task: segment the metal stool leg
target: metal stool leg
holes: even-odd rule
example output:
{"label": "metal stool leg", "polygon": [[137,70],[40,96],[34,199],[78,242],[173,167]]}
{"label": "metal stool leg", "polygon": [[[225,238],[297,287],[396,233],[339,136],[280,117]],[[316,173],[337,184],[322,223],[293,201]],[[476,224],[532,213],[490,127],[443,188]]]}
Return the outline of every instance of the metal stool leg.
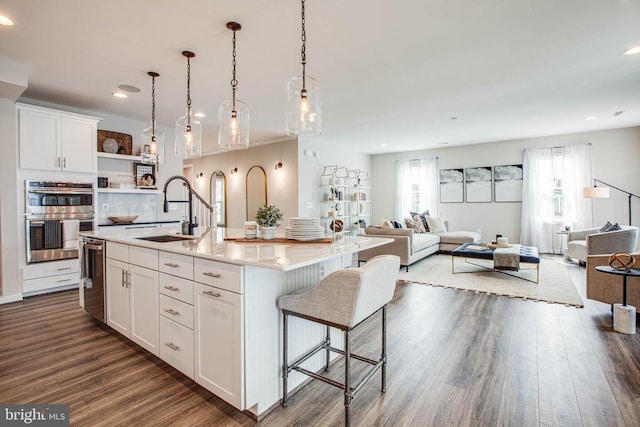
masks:
{"label": "metal stool leg", "polygon": [[326,335],[325,340],[326,350],[325,371],[330,371],[330,351],[329,349],[331,341],[330,331],[330,327],[326,324]]}
{"label": "metal stool leg", "polygon": [[288,335],[287,314],[283,312],[283,353],[282,376],[282,383],[283,391],[282,406],[287,408],[288,402],[287,380],[288,378],[288,358],[287,354],[288,344]]}
{"label": "metal stool leg", "polygon": [[347,329],[344,333],[344,348],[345,366],[344,395],[345,417],[345,427],[350,427],[350,408],[352,397],[350,387],[350,359],[349,332]]}
{"label": "metal stool leg", "polygon": [[386,393],[386,304],[382,309],[382,352],[381,357],[383,361],[381,370],[382,382],[381,391]]}

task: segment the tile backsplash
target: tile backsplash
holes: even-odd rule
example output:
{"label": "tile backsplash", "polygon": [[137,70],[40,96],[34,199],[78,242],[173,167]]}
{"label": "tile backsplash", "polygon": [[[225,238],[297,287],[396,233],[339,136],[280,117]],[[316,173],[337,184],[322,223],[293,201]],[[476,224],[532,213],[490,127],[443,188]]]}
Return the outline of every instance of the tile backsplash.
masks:
{"label": "tile backsplash", "polygon": [[128,193],[98,193],[97,214],[97,224],[110,224],[109,216],[122,216],[139,215],[135,222],[149,222],[157,220],[158,199],[159,195],[156,193],[152,194]]}

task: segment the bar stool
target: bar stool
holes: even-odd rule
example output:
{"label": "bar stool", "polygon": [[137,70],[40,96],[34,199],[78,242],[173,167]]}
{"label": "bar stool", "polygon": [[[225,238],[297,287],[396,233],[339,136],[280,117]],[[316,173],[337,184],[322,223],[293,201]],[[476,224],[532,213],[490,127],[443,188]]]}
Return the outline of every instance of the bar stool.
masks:
{"label": "bar stool", "polygon": [[[381,391],[386,392],[386,305],[393,297],[401,259],[394,255],[381,255],[371,259],[362,267],[339,270],[332,273],[316,285],[301,289],[289,295],[281,296],[277,303],[283,314],[283,364],[282,368],[283,390],[282,407],[288,406],[287,378],[290,372],[294,370],[344,390],[345,425],[350,426],[350,405],[357,392],[381,368]],[[288,316],[294,316],[321,324],[326,326],[326,334],[323,341],[300,356],[292,362],[288,362]],[[382,350],[378,361],[350,353],[350,332],[380,310],[382,311]],[[333,380],[299,366],[321,350],[326,350],[325,371],[329,371],[330,351],[344,356],[344,384]],[[350,362],[351,358],[373,365],[363,378],[354,388],[350,385]],[[338,328],[344,332],[344,350],[332,347],[330,340],[330,327]]]}

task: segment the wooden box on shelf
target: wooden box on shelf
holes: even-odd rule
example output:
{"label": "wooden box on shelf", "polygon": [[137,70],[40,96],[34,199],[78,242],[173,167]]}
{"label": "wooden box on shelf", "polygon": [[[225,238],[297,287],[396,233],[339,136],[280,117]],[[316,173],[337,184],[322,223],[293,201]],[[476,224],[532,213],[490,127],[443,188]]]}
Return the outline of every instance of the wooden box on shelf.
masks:
{"label": "wooden box on shelf", "polygon": [[132,139],[132,135],[117,132],[102,130],[97,130],[97,151],[109,153],[109,151],[105,150],[104,143],[107,139],[115,140],[118,145],[117,153],[110,153],[112,154],[133,155]]}

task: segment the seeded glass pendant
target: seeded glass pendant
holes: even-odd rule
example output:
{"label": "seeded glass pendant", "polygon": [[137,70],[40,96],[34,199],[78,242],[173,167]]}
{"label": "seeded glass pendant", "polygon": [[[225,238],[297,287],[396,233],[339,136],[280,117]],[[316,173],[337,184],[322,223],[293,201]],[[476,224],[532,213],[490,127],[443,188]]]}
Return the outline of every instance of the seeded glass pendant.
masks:
{"label": "seeded glass pendant", "polygon": [[249,147],[249,110],[247,105],[236,98],[236,91],[238,83],[236,76],[236,32],[241,29],[241,24],[234,22],[229,22],[225,25],[233,31],[233,60],[232,62],[233,68],[231,84],[232,90],[232,98],[223,102],[218,111],[219,123],[219,128],[218,143],[221,148],[230,150],[241,149],[245,149]]}
{"label": "seeded glass pendant", "polygon": [[286,117],[286,133],[289,135],[314,136],[321,134],[321,96],[319,83],[313,78],[306,75],[306,41],[305,18],[305,0],[301,0],[302,9],[302,33],[301,38],[302,42],[301,57],[302,74],[290,80],[286,87],[287,102]]}
{"label": "seeded glass pendant", "polygon": [[189,51],[183,51],[181,54],[187,58],[187,102],[186,113],[176,121],[175,132],[175,155],[180,158],[192,158],[201,157],[202,151],[202,142],[201,138],[202,134],[200,122],[192,117],[190,89],[190,59],[196,56],[194,53]]}
{"label": "seeded glass pendant", "polygon": [[152,113],[151,126],[144,130],[141,135],[142,157],[142,162],[159,165],[164,163],[165,158],[164,143],[164,133],[157,128],[155,117],[155,78],[160,76],[158,73],[149,71],[147,74],[152,77]]}

